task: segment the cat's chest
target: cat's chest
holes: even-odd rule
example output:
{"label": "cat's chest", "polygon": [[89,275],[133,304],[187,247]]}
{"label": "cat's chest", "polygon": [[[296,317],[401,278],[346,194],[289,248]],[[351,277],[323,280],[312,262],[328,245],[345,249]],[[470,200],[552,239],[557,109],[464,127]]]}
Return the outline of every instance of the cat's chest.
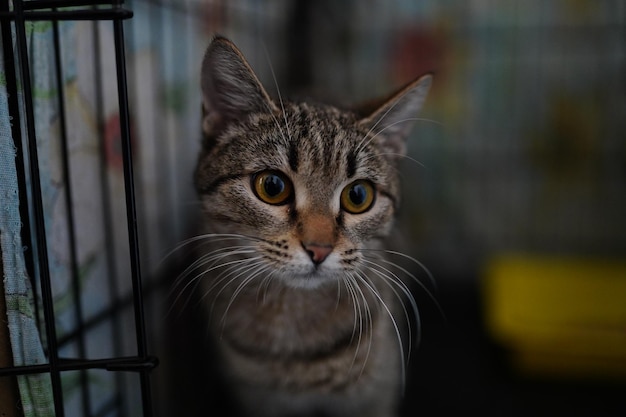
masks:
{"label": "cat's chest", "polygon": [[377,315],[374,299],[354,300],[346,291],[342,292],[336,288],[308,290],[284,288],[260,288],[240,292],[236,297],[228,296],[218,302],[221,312],[220,323],[222,336],[229,345],[242,353],[256,356],[279,357],[296,357],[319,356],[348,346],[360,336],[364,337]]}

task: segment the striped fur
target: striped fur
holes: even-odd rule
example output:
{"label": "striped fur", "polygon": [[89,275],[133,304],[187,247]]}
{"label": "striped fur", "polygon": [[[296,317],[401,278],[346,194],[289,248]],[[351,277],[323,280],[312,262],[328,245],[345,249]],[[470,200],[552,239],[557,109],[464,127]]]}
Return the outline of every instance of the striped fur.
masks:
{"label": "striped fur", "polygon": [[[184,291],[196,287],[202,293],[213,330],[220,344],[226,371],[245,411],[254,416],[394,416],[403,376],[404,358],[401,323],[407,310],[402,299],[411,295],[400,277],[401,271],[382,256],[382,240],[389,234],[400,198],[396,162],[404,152],[404,140],[430,85],[430,76],[425,76],[405,87],[366,116],[326,105],[270,99],[236,46],[224,38],[216,38],[206,52],[202,70],[204,143],[195,174],[195,182],[204,210],[206,233],[197,238],[201,251],[196,261],[181,278]],[[255,195],[253,181],[256,174],[267,171],[282,173],[293,185],[293,196],[282,205],[267,204]],[[368,180],[375,193],[372,206],[361,214],[351,214],[341,203],[342,190],[356,180]]]}

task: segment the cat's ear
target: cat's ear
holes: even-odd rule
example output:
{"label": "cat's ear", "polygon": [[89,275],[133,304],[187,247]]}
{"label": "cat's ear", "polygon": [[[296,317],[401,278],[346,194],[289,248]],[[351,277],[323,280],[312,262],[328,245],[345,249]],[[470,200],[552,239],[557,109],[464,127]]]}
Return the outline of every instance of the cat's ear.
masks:
{"label": "cat's ear", "polygon": [[211,42],[205,54],[201,69],[201,86],[203,97],[203,129],[206,133],[227,122],[241,118],[251,113],[276,111],[275,105],[261,84],[243,55],[239,50],[230,40],[218,36]]}
{"label": "cat's ear", "polygon": [[406,151],[406,139],[416,120],[416,117],[422,106],[432,83],[432,75],[427,74],[410,83],[382,101],[370,103],[366,106],[360,109],[359,113],[366,116],[359,121],[360,125],[371,132],[382,151],[391,158],[402,156]]}

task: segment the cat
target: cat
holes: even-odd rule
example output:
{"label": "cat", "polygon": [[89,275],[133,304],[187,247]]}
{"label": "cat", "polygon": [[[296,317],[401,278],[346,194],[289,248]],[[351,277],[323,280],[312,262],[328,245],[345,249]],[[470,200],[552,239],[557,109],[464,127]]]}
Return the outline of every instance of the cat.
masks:
{"label": "cat", "polygon": [[205,233],[193,239],[201,252],[181,277],[185,289],[194,288],[200,293],[207,320],[218,345],[220,361],[243,415],[280,417],[293,416],[396,416],[403,383],[406,352],[401,339],[409,304],[415,304],[401,275],[413,276],[387,257],[404,255],[386,250],[383,241],[391,233],[394,217],[400,201],[397,163],[405,154],[407,136],[431,86],[432,74],[424,75],[383,100],[374,102],[357,110],[344,110],[328,105],[271,98],[240,51],[228,38],[215,37],[205,52],[201,72],[203,142],[193,179],[202,205]]}

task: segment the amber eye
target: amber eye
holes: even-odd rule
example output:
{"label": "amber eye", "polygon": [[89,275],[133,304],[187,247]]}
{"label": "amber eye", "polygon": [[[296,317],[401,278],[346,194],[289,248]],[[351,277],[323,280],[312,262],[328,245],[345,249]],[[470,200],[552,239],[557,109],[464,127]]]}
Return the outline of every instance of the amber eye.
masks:
{"label": "amber eye", "polygon": [[255,194],[261,201],[273,205],[279,205],[287,203],[293,195],[293,188],[289,179],[283,174],[277,171],[263,171],[252,176],[252,187]]}
{"label": "amber eye", "polygon": [[359,214],[365,212],[373,205],[374,201],[375,193],[373,185],[369,181],[363,180],[357,180],[344,188],[341,194],[341,206],[346,211],[353,214]]}

